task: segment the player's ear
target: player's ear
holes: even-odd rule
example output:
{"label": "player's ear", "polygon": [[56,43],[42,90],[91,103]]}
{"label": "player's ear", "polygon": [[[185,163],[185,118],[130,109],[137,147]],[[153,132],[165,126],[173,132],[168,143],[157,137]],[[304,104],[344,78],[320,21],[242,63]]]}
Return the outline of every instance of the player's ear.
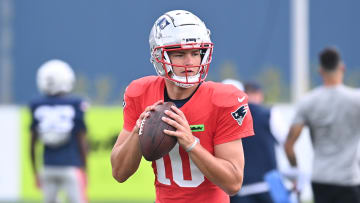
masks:
{"label": "player's ear", "polygon": [[342,63],[339,65],[339,69],[343,72],[345,72],[346,68],[344,63]]}

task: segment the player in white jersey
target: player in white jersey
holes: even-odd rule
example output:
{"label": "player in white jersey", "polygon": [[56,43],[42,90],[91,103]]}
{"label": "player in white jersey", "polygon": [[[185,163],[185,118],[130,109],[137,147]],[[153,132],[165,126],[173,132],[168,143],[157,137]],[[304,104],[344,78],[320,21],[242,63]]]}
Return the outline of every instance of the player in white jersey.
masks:
{"label": "player in white jersey", "polygon": [[359,145],[360,135],[360,91],[343,85],[344,65],[337,50],[333,48],[326,48],[320,54],[320,67],[319,71],[323,79],[323,85],[314,89],[299,102],[294,120],[285,144],[286,153],[291,165],[296,167],[297,164],[294,149],[294,145],[304,126],[309,127],[314,151],[314,156],[312,176],[312,185],[315,203],[341,202],[342,203],[347,202],[351,203],[360,202],[360,167],[359,163],[360,151]]}

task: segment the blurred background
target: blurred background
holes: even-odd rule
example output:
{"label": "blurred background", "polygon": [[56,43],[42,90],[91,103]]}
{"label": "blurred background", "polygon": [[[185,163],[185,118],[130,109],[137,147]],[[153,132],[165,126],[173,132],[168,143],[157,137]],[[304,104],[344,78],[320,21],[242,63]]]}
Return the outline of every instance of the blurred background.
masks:
{"label": "blurred background", "polygon": [[[191,11],[202,19],[211,31],[212,40],[215,45],[213,59],[207,80],[220,81],[226,78],[233,78],[242,81],[257,81],[264,87],[267,104],[279,107],[287,119],[291,117],[293,111],[292,106],[303,93],[320,83],[320,77],[317,73],[318,52],[326,46],[336,46],[341,53],[346,65],[345,84],[355,87],[360,87],[360,62],[358,54],[360,30],[359,21],[360,0],[319,0],[315,1],[301,0],[259,0],[255,1],[247,0],[198,1],[188,0],[177,1],[149,0],[61,0],[0,0],[0,125],[2,141],[0,145],[2,166],[0,170],[0,201],[40,202],[41,194],[35,189],[30,169],[29,155],[28,114],[26,106],[30,100],[39,96],[36,86],[36,71],[42,63],[50,59],[57,58],[68,62],[73,68],[77,76],[75,93],[88,99],[92,106],[89,111],[88,117],[91,147],[89,177],[89,199],[94,202],[114,201],[119,202],[152,202],[154,197],[153,180],[150,163],[142,162],[144,166],[135,176],[124,184],[118,184],[112,178],[109,158],[112,145],[122,126],[122,96],[127,85],[133,80],[143,76],[156,74],[149,60],[150,56],[148,40],[150,30],[155,20],[161,15],[169,10],[182,9]],[[304,158],[304,169],[310,169],[311,148],[309,150],[310,156]],[[311,201],[311,194],[305,192],[304,200]]]}

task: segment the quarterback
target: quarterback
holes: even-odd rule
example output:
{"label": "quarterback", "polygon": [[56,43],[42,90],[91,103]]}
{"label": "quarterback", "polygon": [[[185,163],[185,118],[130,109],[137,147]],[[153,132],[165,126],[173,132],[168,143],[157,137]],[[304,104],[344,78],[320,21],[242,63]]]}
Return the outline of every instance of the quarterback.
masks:
{"label": "quarterback", "polygon": [[166,13],[156,20],[150,33],[149,41],[150,45],[151,59],[158,76],[148,76],[135,80],[127,87],[124,97],[124,126],[114,146],[111,156],[112,171],[115,179],[120,182],[124,182],[135,173],[141,161],[142,155],[139,144],[139,130],[141,121],[153,110],[156,105],[165,101],[171,101],[176,104],[171,111],[164,112],[170,117],[161,120],[175,127],[176,131],[165,130],[164,132],[170,136],[175,136],[178,143],[168,154],[152,163],[153,170],[155,174],[156,203],[173,202],[177,203],[190,202],[225,203],[229,202],[229,195],[234,195],[240,190],[243,178],[244,158],[241,139],[254,134],[251,114],[248,107],[246,94],[231,85],[205,81],[213,54],[213,44],[210,39],[210,32],[199,18],[190,12],[182,10],[175,10]]}

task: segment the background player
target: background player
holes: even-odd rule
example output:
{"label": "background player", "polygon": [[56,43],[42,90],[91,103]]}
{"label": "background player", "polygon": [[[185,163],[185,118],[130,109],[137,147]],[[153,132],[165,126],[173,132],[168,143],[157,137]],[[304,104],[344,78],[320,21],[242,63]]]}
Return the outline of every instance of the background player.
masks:
{"label": "background player", "polygon": [[[139,145],[139,129],[142,119],[147,116],[149,111],[153,110],[155,105],[164,101],[173,101],[177,106],[172,108],[175,112],[165,112],[171,119],[166,118],[162,120],[176,127],[176,131],[165,131],[168,135],[177,137],[178,143],[170,153],[152,163],[155,175],[156,202],[214,202],[218,203],[229,202],[229,195],[235,194],[241,187],[243,176],[244,161],[241,138],[253,135],[252,120],[248,107],[246,94],[238,90],[234,86],[211,82],[204,82],[211,62],[213,45],[210,39],[210,32],[198,17],[187,11],[175,10],[162,15],[155,23],[151,31],[149,40],[151,52],[151,60],[159,76],[144,77],[134,81],[127,87],[124,98],[124,126],[112,151],[111,160],[114,178],[120,182],[124,182],[137,170],[142,156]],[[190,131],[193,125],[197,126],[197,132]]]}
{"label": "background player", "polygon": [[294,149],[294,145],[300,135],[302,130],[305,125],[309,127],[314,151],[314,155],[312,177],[312,186],[315,203],[342,202],[360,202],[360,167],[359,163],[360,117],[360,91],[348,87],[343,84],[343,80],[345,67],[336,49],[332,48],[326,48],[320,54],[320,67],[319,71],[323,80],[323,85],[313,90],[303,99],[299,102],[296,114],[287,139],[285,145],[286,153],[291,165],[296,167],[297,163]]}
{"label": "background player", "polygon": [[276,183],[282,183],[281,179],[274,176],[279,174],[277,167],[277,163],[275,149],[275,144],[283,144],[282,133],[284,127],[278,125],[282,123],[271,108],[263,106],[264,98],[264,94],[260,85],[255,82],[248,82],[244,85],[236,80],[224,80],[223,83],[227,82],[234,85],[239,88],[244,87],[245,92],[248,96],[249,106],[253,120],[255,135],[243,141],[244,155],[246,164],[244,168],[244,180],[242,189],[239,191],[237,195],[231,197],[231,203],[260,203],[283,202],[289,202],[289,193],[284,186],[282,187],[272,188],[272,184],[269,183],[265,177],[270,177],[275,178]]}
{"label": "background player", "polygon": [[[57,202],[59,190],[64,189],[70,202],[75,203],[87,202],[86,193],[86,178],[85,174],[86,164],[86,128],[84,120],[85,109],[87,105],[83,100],[68,96],[72,89],[75,81],[75,76],[73,71],[69,65],[63,61],[59,60],[50,60],[42,65],[39,69],[37,75],[37,84],[39,89],[45,96],[31,102],[31,114],[32,118],[31,131],[31,156],[33,171],[36,178],[37,185],[43,190],[45,203],[50,203]],[[38,173],[37,167],[36,144],[40,140],[44,146],[43,159],[44,165],[41,177]]]}

